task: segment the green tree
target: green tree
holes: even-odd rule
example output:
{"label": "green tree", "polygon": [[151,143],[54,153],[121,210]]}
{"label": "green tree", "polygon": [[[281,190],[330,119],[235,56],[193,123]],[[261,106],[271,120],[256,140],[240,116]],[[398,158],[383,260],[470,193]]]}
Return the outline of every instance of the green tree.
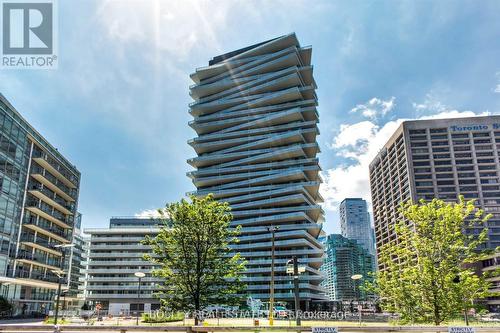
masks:
{"label": "green tree", "polygon": [[379,248],[379,264],[385,268],[376,273],[375,281],[368,287],[380,296],[382,308],[386,311],[399,313],[403,322],[432,322],[436,325],[456,317],[471,307],[474,301],[488,296],[488,284],[482,276],[478,276],[474,273],[472,265],[485,255],[485,251],[478,251],[487,239],[487,231],[485,225],[490,216],[475,207],[474,201],[465,201],[461,196],[458,203],[446,203],[441,200],[435,199],[430,202],[420,201],[419,204],[403,203],[400,208],[403,219],[396,224],[395,229],[396,239]]}
{"label": "green tree", "polygon": [[160,299],[163,308],[180,311],[191,310],[198,311],[209,305],[216,304],[230,305],[239,303],[240,299],[235,295],[242,294],[245,287],[241,280],[241,274],[245,268],[245,264],[239,253],[234,253],[229,246],[237,242],[240,226],[234,227],[230,226],[232,219],[229,203],[216,201],[211,194],[201,199],[190,195],[190,201],[183,199],[179,202],[168,204],[165,209],[159,210],[164,224],[155,238],[146,237],[144,243],[152,246],[152,254],[144,258],[160,266],[153,271],[153,275],[165,279],[157,295]]}
{"label": "green tree", "polygon": [[0,313],[4,314],[8,312],[9,313],[12,311],[13,307],[12,305],[5,297],[1,296],[0,297]]}

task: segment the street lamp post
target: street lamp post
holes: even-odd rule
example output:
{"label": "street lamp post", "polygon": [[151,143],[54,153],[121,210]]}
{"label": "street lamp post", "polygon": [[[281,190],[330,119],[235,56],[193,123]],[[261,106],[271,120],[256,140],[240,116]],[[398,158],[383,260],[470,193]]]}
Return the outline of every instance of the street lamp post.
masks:
{"label": "street lamp post", "polygon": [[141,283],[141,279],[145,277],[145,273],[139,271],[134,273],[134,274],[138,279],[138,285],[137,298],[138,300],[136,318],[136,326],[140,325],[139,324],[139,305],[140,293]]}
{"label": "street lamp post", "polygon": [[[361,297],[359,289],[358,281],[362,279],[363,277],[363,275],[359,274],[354,274],[356,275],[352,275],[351,278],[354,282],[355,284],[355,288],[356,294],[358,297],[358,301],[359,302]],[[361,307],[358,303],[358,310],[359,322],[359,326],[361,326],[362,317],[361,312]]]}
{"label": "street lamp post", "polygon": [[269,325],[273,327],[274,317],[274,267],[275,245],[275,231],[279,229],[279,226],[271,226],[267,228],[270,233],[271,231],[271,240],[272,244],[271,251],[271,272],[270,293],[270,299],[269,320]]}
{"label": "street lamp post", "polygon": [[[469,326],[469,323],[467,309],[466,305],[463,311],[464,311],[464,319],[466,326]],[[457,284],[461,282],[460,277],[461,276],[457,275],[456,276],[453,280],[454,283]]]}
{"label": "street lamp post", "polygon": [[60,271],[53,271],[58,277],[58,286],[56,298],[56,305],[54,319],[54,325],[57,326],[58,317],[59,311],[60,296],[61,292],[62,279],[64,275],[64,267],[66,252],[66,248],[70,248],[76,245],[71,243],[72,244],[60,244],[53,246],[56,248],[60,248],[62,252]]}
{"label": "street lamp post", "polygon": [[[299,282],[299,272],[298,261],[297,256],[293,256],[293,259],[288,262],[287,265],[291,262],[293,262],[293,271],[294,291],[295,311],[296,325],[299,326],[301,325],[300,310],[300,303]],[[287,266],[287,270],[288,272],[288,268]]]}

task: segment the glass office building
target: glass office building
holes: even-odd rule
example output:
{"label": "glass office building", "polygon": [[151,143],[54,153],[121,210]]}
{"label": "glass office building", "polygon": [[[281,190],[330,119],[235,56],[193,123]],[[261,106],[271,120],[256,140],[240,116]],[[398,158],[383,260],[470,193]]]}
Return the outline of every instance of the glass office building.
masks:
{"label": "glass office building", "polygon": [[[377,248],[389,242],[397,241],[393,226],[401,217],[398,212],[399,202],[411,200],[415,202],[421,199],[430,200],[438,198],[451,202],[456,202],[458,195],[462,195],[467,199],[475,199],[477,205],[493,216],[488,222],[489,241],[484,247],[493,250],[500,245],[500,167],[499,161],[500,141],[500,116],[408,121],[402,123],[370,165],[370,178]],[[494,297],[488,301],[490,309],[499,308],[500,298]],[[466,233],[476,233],[481,230],[468,229]]]}
{"label": "glass office building", "polygon": [[[367,293],[361,286],[368,280],[372,279],[371,273],[374,271],[374,257],[355,240],[352,240],[338,234],[330,234],[324,241],[326,256],[321,270],[325,275],[325,279],[322,284],[330,301],[364,301],[369,300],[372,295]],[[362,279],[356,280],[352,279],[352,275],[361,275]]]}
{"label": "glass office building", "polygon": [[340,216],[341,234],[346,238],[357,241],[361,246],[371,254],[375,256],[375,250],[373,234],[373,229],[372,229],[366,201],[360,198],[346,198],[341,203],[339,208]]}
{"label": "glass office building", "polygon": [[[46,313],[53,308],[53,301],[58,279],[56,272],[61,270],[62,251],[69,251],[57,246],[71,243],[77,208],[80,173],[60,152],[49,143],[20,115],[4,96],[0,94],[0,274],[0,294],[14,304],[16,313]],[[70,267],[64,266],[65,272]]]}
{"label": "glass office building", "polygon": [[190,88],[190,94],[194,100],[190,105],[190,114],[194,119],[188,124],[196,131],[197,137],[189,141],[198,156],[187,161],[195,170],[188,173],[197,189],[196,195],[201,196],[213,193],[217,199],[229,202],[232,208],[233,224],[242,226],[238,244],[234,246],[234,251],[240,252],[247,261],[247,269],[244,279],[247,284],[247,296],[266,301],[270,298],[271,260],[272,233],[269,228],[276,227],[275,238],[275,297],[277,301],[293,302],[293,286],[291,277],[286,274],[286,264],[294,255],[298,256],[300,264],[306,266],[306,272],[300,276],[300,291],[303,309],[307,309],[311,300],[325,299],[324,291],[319,285],[322,279],[319,269],[321,265],[323,253],[322,245],[318,240],[324,213],[319,203],[323,201],[318,191],[321,180],[319,174],[320,169],[317,155],[320,150],[315,138],[319,135],[316,88],[311,61],[312,47],[302,47],[293,33],[215,57],[209,62],[209,66],[198,69],[190,76],[195,83]]}

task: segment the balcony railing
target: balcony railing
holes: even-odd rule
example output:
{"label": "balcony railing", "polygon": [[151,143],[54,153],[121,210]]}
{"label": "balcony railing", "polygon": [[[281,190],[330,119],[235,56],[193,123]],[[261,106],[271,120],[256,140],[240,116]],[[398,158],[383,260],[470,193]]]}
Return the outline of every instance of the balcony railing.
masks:
{"label": "balcony railing", "polygon": [[32,224],[37,226],[51,233],[66,239],[70,236],[69,233],[61,230],[57,227],[53,225],[52,224],[41,217],[40,216],[38,220],[34,217],[29,217],[31,218],[26,217],[24,221],[25,224]]}
{"label": "balcony railing", "polygon": [[60,267],[61,263],[61,261],[60,260],[45,256],[46,255],[41,255],[36,253],[34,254],[27,251],[20,251],[17,256],[17,259],[22,259],[27,260],[34,261],[41,264],[56,267]]}
{"label": "balcony railing", "polygon": [[37,208],[58,220],[70,226],[72,226],[74,221],[73,216],[69,215],[70,216],[67,216],[56,209],[51,207],[47,204],[43,203],[45,202],[40,203],[40,200],[33,197],[30,197],[26,202],[26,206],[29,207],[35,207]]}
{"label": "balcony railing", "polygon": [[40,184],[35,183],[35,184],[30,185],[29,189],[39,191],[49,198],[68,210],[73,212],[74,205],[70,203],[56,195],[56,193]]}
{"label": "balcony railing", "polygon": [[35,240],[35,238],[34,234],[26,234],[22,236],[21,237],[20,241],[23,242],[29,242],[37,244],[46,248],[55,250],[58,249],[54,247],[54,246],[60,243],[49,241],[38,236]]}
{"label": "balcony railing", "polygon": [[45,256],[37,254],[33,254],[27,251],[20,251],[17,256],[17,259],[22,259],[40,262],[41,263],[45,263],[46,259]]}
{"label": "balcony railing", "polygon": [[40,174],[50,182],[56,186],[62,191],[68,195],[73,198],[76,198],[77,193],[76,189],[72,189],[70,188],[59,180],[49,172],[42,168],[37,165],[34,164],[31,169],[31,174]]}
{"label": "balcony railing", "polygon": [[47,163],[68,180],[73,184],[76,186],[78,185],[78,179],[70,172],[65,169],[65,167],[61,166],[59,162],[41,151],[35,150],[33,153],[32,157],[35,158],[41,158],[47,162]]}
{"label": "balcony railing", "polygon": [[[31,271],[31,275],[29,270],[21,269],[16,269],[13,275],[12,271],[13,273],[12,269],[7,272],[7,276],[13,276],[17,278],[32,279],[39,280],[56,283],[58,282],[58,277],[54,275],[50,274],[45,274],[41,272],[37,272],[36,270]],[[63,281],[66,279],[62,277]]]}

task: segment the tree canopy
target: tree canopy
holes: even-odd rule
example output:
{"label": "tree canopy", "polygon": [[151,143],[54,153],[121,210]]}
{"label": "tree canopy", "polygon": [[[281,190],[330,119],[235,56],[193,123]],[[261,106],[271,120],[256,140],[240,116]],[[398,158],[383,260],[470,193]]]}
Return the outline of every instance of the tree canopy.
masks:
{"label": "tree canopy", "polygon": [[370,288],[380,296],[382,308],[386,311],[399,313],[403,322],[432,322],[437,325],[458,316],[471,307],[474,301],[488,296],[488,284],[483,276],[476,275],[472,266],[476,262],[486,253],[480,249],[487,240],[488,234],[486,223],[490,216],[474,206],[474,201],[465,201],[461,196],[458,203],[447,203],[441,200],[435,199],[430,202],[421,201],[419,204],[405,203],[401,205],[400,211],[403,218],[395,226],[396,239],[379,248],[379,263],[382,268],[376,275],[376,279]]}
{"label": "tree canopy", "polygon": [[147,255],[146,259],[158,265],[158,268],[153,270],[153,276],[164,278],[164,283],[159,286],[158,296],[164,308],[171,310],[200,310],[209,305],[220,304],[231,305],[240,301],[239,295],[244,291],[244,285],[241,280],[241,274],[244,270],[245,264],[240,255],[231,250],[231,245],[237,243],[240,226],[231,226],[232,217],[229,204],[215,200],[212,195],[200,198],[191,195],[189,200],[182,199],[178,202],[167,204],[166,208],[158,211],[162,215],[163,225],[155,238],[147,237],[144,243],[152,246],[152,255]]}

